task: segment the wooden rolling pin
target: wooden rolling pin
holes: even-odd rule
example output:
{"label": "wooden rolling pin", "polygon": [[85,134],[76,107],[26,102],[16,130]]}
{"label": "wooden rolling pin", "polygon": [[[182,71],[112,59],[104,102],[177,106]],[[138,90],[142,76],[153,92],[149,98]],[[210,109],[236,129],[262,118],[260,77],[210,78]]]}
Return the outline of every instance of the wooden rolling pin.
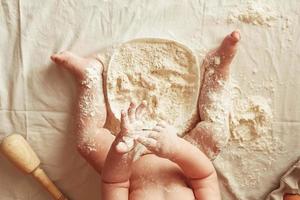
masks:
{"label": "wooden rolling pin", "polygon": [[20,170],[25,173],[33,176],[51,195],[55,200],[68,200],[62,193],[54,184],[47,175],[44,170],[40,168],[40,161],[36,154],[27,142],[21,135],[17,134],[13,134],[4,138],[1,144],[1,150],[6,157]]}

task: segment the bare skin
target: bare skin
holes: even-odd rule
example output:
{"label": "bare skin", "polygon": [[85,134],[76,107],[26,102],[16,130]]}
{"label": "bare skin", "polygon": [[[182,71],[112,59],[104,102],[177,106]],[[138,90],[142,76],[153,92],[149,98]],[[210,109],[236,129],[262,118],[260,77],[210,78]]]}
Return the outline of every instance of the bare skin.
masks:
{"label": "bare skin", "polygon": [[[200,92],[199,103],[201,122],[183,139],[175,135],[171,126],[163,123],[159,124],[152,131],[133,130],[134,123],[139,120],[139,116],[145,106],[143,102],[137,109],[133,103],[126,112],[122,112],[121,132],[115,137],[103,126],[106,119],[106,109],[103,94],[101,74],[103,70],[102,62],[94,58],[82,58],[68,52],[52,55],[51,59],[60,66],[70,71],[77,80],[79,97],[76,111],[77,115],[75,124],[79,125],[74,131],[78,138],[78,149],[81,154],[98,172],[102,172],[102,191],[103,199],[111,200],[144,199],[207,199],[214,200],[221,199],[216,172],[211,162],[204,154],[207,147],[202,147],[207,143],[214,147],[213,151],[216,155],[223,144],[216,144],[215,134],[221,134],[215,131],[220,127],[226,134],[229,109],[224,105],[224,123],[216,123],[200,109],[211,109],[212,101],[207,94],[210,87],[216,92],[224,89],[223,85],[219,84],[219,80],[227,82],[229,73],[229,65],[236,51],[236,47],[240,37],[238,32],[234,32],[226,37],[219,48],[209,54],[204,63],[205,67],[215,69],[210,82],[205,78]],[[88,87],[82,83],[86,77],[86,69],[92,65],[99,70],[99,79],[96,86]],[[90,103],[99,109],[94,115],[86,114],[82,109],[82,101],[86,95],[93,96]],[[138,143],[143,144],[151,153],[143,156],[133,163],[134,146]],[[87,149],[89,140],[82,140],[89,132],[93,132],[93,149]],[[217,55],[222,57],[217,69],[211,59]],[[204,153],[191,143],[200,145]],[[202,133],[206,137],[200,137]],[[132,140],[123,139],[128,137]],[[204,76],[208,77],[206,71]]]}
{"label": "bare skin", "polygon": [[300,200],[300,195],[294,194],[285,194],[284,196],[284,200]]}

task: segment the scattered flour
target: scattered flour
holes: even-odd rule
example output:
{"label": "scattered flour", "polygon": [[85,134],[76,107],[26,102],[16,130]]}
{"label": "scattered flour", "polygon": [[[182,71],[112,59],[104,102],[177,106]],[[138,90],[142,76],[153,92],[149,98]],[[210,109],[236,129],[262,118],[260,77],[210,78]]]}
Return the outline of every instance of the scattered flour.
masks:
{"label": "scattered flour", "polygon": [[201,68],[205,68],[201,85],[200,103],[199,108],[201,121],[197,126],[198,131],[190,134],[193,139],[198,147],[212,160],[217,156],[223,147],[227,144],[229,137],[229,114],[231,106],[230,91],[229,82],[230,84],[230,79],[220,76],[220,73],[216,70],[220,67],[221,61],[221,56],[215,56],[211,58],[205,58],[203,65]]}
{"label": "scattered flour", "polygon": [[107,77],[107,90],[110,107],[116,118],[119,118],[121,110],[127,108],[131,101],[139,104],[144,100],[148,103],[147,112],[142,120],[144,128],[153,128],[159,120],[163,120],[176,127],[179,135],[181,135],[190,129],[197,114],[197,106],[200,77],[196,59],[190,51],[184,47],[172,41],[162,40],[149,40],[136,40],[124,44],[115,50],[110,62]]}
{"label": "scattered flour", "polygon": [[272,26],[273,22],[277,20],[280,16],[279,12],[274,9],[273,9],[268,5],[263,4],[260,2],[249,1],[246,5],[241,4],[239,5],[229,13],[227,20],[227,22],[231,24],[234,23],[240,22],[253,25],[267,26],[268,27]]}
{"label": "scattered flour", "polygon": [[252,96],[248,97],[244,95],[237,85],[232,85],[232,100],[233,104],[229,122],[231,135],[229,139],[228,144],[223,150],[223,151],[215,164],[225,175],[228,173],[228,181],[233,184],[235,188],[255,188],[260,184],[265,174],[273,163],[276,161],[278,155],[283,152],[283,145],[279,138],[275,137],[272,132],[272,124],[273,116],[272,111],[266,99],[260,96]]}
{"label": "scattered flour", "polygon": [[221,60],[220,56],[216,56],[215,55],[214,60],[215,65],[220,65],[221,61]]}
{"label": "scattered flour", "polygon": [[97,101],[97,97],[99,96],[97,92],[91,92],[91,90],[95,90],[94,86],[95,87],[99,87],[97,86],[100,85],[100,70],[98,66],[94,65],[91,66],[87,67],[85,70],[85,79],[80,84],[87,88],[86,89],[82,95],[80,100],[79,102],[79,106],[81,113],[84,117],[89,117],[87,116],[94,117],[96,113],[99,108],[99,105]]}
{"label": "scattered flour", "polygon": [[244,98],[234,99],[233,108],[230,121],[231,139],[230,137],[231,142],[237,142],[241,148],[244,148],[248,151],[261,151],[264,153],[271,153],[275,151],[277,147],[274,144],[274,139],[272,135],[272,112],[267,102],[267,100],[260,96],[250,96],[252,97]]}
{"label": "scattered flour", "polygon": [[215,69],[211,67],[207,69],[207,71],[205,75],[205,83],[203,83],[203,87],[202,88],[206,90],[207,94],[206,93],[206,97],[204,100],[205,104],[201,106],[201,111],[199,111],[203,113],[202,119],[206,121],[210,121],[214,123],[221,124],[225,127],[228,122],[229,111],[231,106],[230,95],[230,91],[229,84],[230,80],[226,80],[226,81],[221,79],[217,81],[215,81],[216,78],[215,73]]}
{"label": "scattered flour", "polygon": [[[81,131],[81,129],[85,132],[79,132],[79,138],[78,145],[85,149],[88,152],[92,151],[96,151],[97,147],[94,139],[97,132],[94,130],[97,130],[97,119],[96,115],[99,115],[100,108],[99,107],[99,103],[100,95],[102,94],[100,77],[101,75],[99,66],[95,64],[90,64],[92,65],[85,68],[85,79],[80,84],[86,88],[81,95],[79,102],[80,118],[83,118],[78,125]],[[80,127],[84,126],[85,128],[80,128]]]}

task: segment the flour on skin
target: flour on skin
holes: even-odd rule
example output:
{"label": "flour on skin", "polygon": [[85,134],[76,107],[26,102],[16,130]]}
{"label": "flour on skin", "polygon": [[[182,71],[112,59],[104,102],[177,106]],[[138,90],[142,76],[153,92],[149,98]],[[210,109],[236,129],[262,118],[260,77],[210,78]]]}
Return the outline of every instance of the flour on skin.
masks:
{"label": "flour on skin", "polygon": [[[79,101],[79,105],[80,115],[84,117],[89,118],[89,120],[96,120],[92,118],[99,113],[100,109],[98,99],[101,99],[100,95],[102,92],[100,86],[101,83],[100,78],[101,75],[99,66],[95,64],[86,67],[84,72],[85,74],[84,80],[80,83],[85,88],[81,97]],[[86,127],[84,130],[84,133],[79,133],[79,139],[78,144],[81,148],[86,149],[87,152],[94,151],[97,149],[95,140],[95,136],[97,128],[97,122],[93,123],[89,123],[93,126]],[[80,120],[82,121],[77,126],[86,126],[84,121]]]}

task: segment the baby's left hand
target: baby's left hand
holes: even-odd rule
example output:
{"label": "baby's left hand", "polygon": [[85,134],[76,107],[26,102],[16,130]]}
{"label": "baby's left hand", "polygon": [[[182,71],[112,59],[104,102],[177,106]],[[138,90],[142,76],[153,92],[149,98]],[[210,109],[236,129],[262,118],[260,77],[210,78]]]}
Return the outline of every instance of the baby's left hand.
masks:
{"label": "baby's left hand", "polygon": [[165,158],[172,158],[176,148],[178,147],[180,138],[176,135],[176,129],[172,126],[169,125],[164,122],[163,122],[156,124],[156,127],[149,131],[145,131],[145,132],[144,136],[139,136],[135,139],[145,146],[148,150],[152,152],[158,156]]}
{"label": "baby's left hand", "polygon": [[141,120],[142,117],[145,112],[146,106],[146,102],[144,101],[137,107],[136,108],[136,104],[132,102],[129,107],[127,111],[128,112],[122,111],[121,114],[121,130],[119,134],[117,136],[115,140],[116,140],[116,151],[122,154],[125,154],[131,151],[135,146],[136,145],[134,140],[136,132],[138,132],[141,126],[140,124],[142,123]]}

